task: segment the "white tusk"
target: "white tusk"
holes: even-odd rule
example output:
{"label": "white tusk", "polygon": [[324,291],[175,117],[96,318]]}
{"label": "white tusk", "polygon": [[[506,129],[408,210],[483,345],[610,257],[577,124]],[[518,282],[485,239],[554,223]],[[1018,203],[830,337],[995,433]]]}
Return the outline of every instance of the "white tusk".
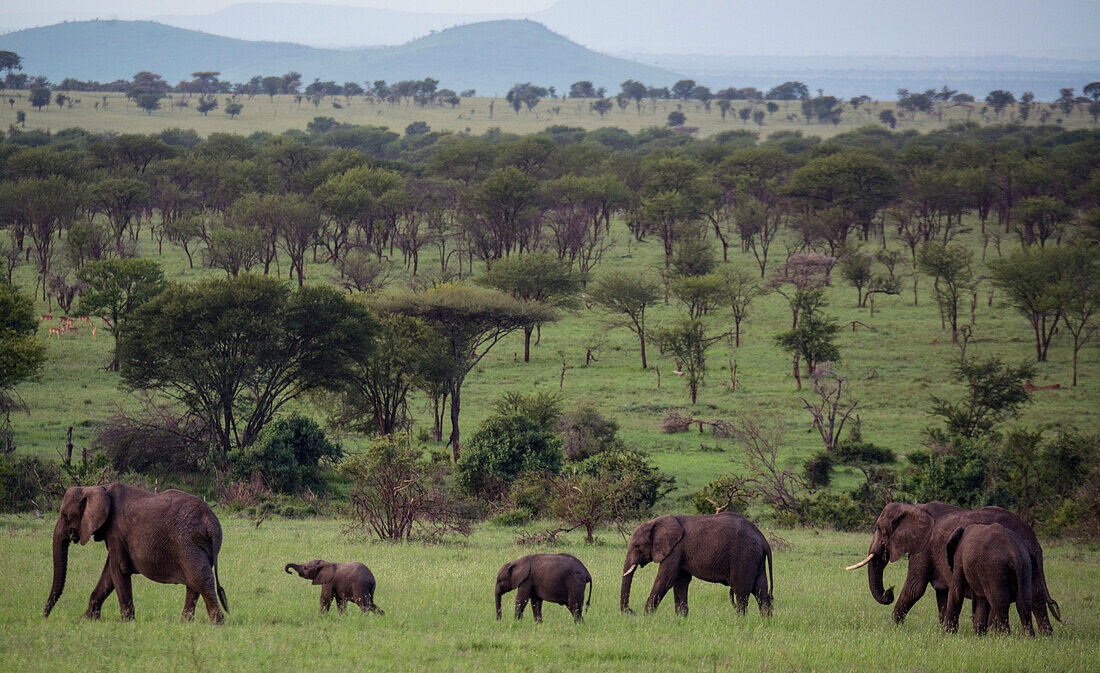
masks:
{"label": "white tusk", "polygon": [[853,570],[858,569],[864,566],[870,562],[874,558],[874,554],[868,554],[868,556],[862,561],[856,564],[849,566],[844,569],[848,570]]}
{"label": "white tusk", "polygon": [[625,577],[632,574],[635,570],[637,568],[637,564],[633,564],[627,571],[623,573],[623,577]]}

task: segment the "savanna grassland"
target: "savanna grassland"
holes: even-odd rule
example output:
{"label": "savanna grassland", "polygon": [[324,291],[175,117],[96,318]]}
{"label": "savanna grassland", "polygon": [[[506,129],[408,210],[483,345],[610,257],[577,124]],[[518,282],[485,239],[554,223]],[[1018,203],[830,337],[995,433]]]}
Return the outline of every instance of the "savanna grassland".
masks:
{"label": "savanna grassland", "polygon": [[[7,670],[426,670],[640,670],[651,665],[672,670],[996,670],[1100,670],[1096,655],[1100,634],[1100,551],[1086,544],[1044,539],[1048,583],[1065,619],[1052,638],[975,638],[966,626],[948,638],[936,622],[935,601],[926,595],[900,627],[868,594],[865,575],[841,570],[864,555],[869,535],[805,528],[787,529],[761,518],[775,550],[775,617],[735,616],[723,587],[693,582],[690,618],[675,619],[669,599],[652,617],[620,615],[617,602],[624,544],[618,530],[603,528],[592,546],[576,531],[546,550],[571,552],[582,559],[595,577],[594,600],[585,626],[574,626],[563,608],[547,605],[545,625],[493,621],[491,581],[500,564],[540,548],[515,544],[520,529],[478,523],[471,536],[438,543],[382,543],[346,534],[343,518],[252,520],[218,505],[225,536],[219,564],[231,611],[225,627],[178,623],[183,589],[134,580],[137,622],[121,623],[112,597],[99,624],[78,619],[106,555],[102,545],[71,548],[66,592],[48,622],[40,617],[50,581],[50,536],[54,511],[0,517],[0,642],[0,668]],[[660,422],[672,408],[701,419],[722,419],[756,410],[787,425],[780,463],[795,472],[823,446],[803,403],[812,391],[795,389],[790,355],[775,345],[775,335],[791,327],[787,300],[773,292],[754,299],[738,349],[726,338],[707,352],[707,379],[694,406],[673,359],[650,344],[650,368],[641,369],[637,337],[597,306],[584,300],[545,326],[525,365],[521,333],[504,338],[470,374],[463,389],[462,426],[466,438],[506,392],[560,392],[566,406],[587,399],[619,424],[619,436],[677,479],[674,490],[654,511],[692,513],[689,494],[734,469],[741,452],[730,440],[703,433],[661,434]],[[951,376],[960,354],[942,323],[929,276],[906,276],[899,295],[877,297],[873,311],[857,307],[856,291],[834,272],[824,311],[846,327],[837,335],[837,372],[848,379],[864,440],[897,452],[902,470],[908,454],[921,448],[922,432],[939,421],[929,414],[932,396],[957,399],[964,389]],[[555,124],[635,130],[661,124],[668,111],[613,110],[604,120],[563,100],[560,113],[514,113],[497,99],[493,120],[486,119],[488,100],[464,101],[456,110],[368,104],[359,100],[339,111],[257,96],[236,120],[217,110],[205,118],[190,109],[143,113],[116,96],[106,111],[89,109],[90,93],[79,108],[28,114],[28,127],[147,133],[170,127],[194,128],[200,133],[299,130],[318,115],[399,130],[420,119],[436,130],[530,132]],[[76,447],[91,447],[97,423],[139,402],[109,370],[111,337],[103,328],[48,338],[53,321],[41,323],[38,335],[49,358],[42,376],[15,389],[27,409],[11,415],[17,453],[56,457],[71,425]],[[1094,343],[1080,351],[1079,384],[1071,387],[1071,350],[1065,333],[1054,338],[1048,361],[1037,364],[1035,384],[1061,384],[1060,390],[1040,391],[1007,426],[1096,433],[1100,429],[1100,348]],[[365,561],[379,580],[376,598],[386,616],[317,614],[318,588],[282,572],[282,564],[316,558]],[[969,293],[962,321],[973,329],[966,354],[1017,363],[1034,360],[1034,341],[1027,321],[982,277],[971,312]],[[623,218],[612,219],[610,244],[593,275],[622,271],[657,278],[665,257],[657,236],[636,240]],[[225,276],[221,270],[190,266],[183,252],[165,240],[163,249],[144,227],[135,252],[158,261],[171,282]],[[967,213],[955,240],[971,250],[975,278],[988,275],[986,261],[1019,248],[1014,234],[983,240],[978,219]],[[713,111],[687,114],[702,136],[752,126]],[[650,327],[666,325],[687,311],[673,296],[648,312]],[[414,438],[432,425],[426,399],[417,392],[411,402]],[[752,254],[741,250],[734,235],[726,266],[760,273]],[[733,329],[730,311],[720,306],[702,318],[712,335]],[[338,274],[331,264],[308,262],[306,283],[336,283]],[[773,266],[801,243],[789,230],[772,247]],[[858,125],[782,125],[761,130],[794,129],[829,135]],[[37,280],[32,264],[17,265],[13,281],[30,294]],[[641,570],[631,603],[640,609],[655,569]],[[849,489],[863,477],[854,467],[839,467],[834,488]],[[430,276],[440,263],[429,245],[420,254],[420,277]],[[887,225],[884,244],[908,262],[910,252]],[[392,289],[416,280],[395,256]],[[322,418],[318,401],[306,397],[287,408]],[[348,451],[357,451],[369,440],[332,431]],[[888,567],[886,585],[902,583],[904,562]],[[883,241],[853,241],[870,253]],[[35,310],[45,315],[52,306],[38,297]],[[287,279],[285,256],[274,270]]]}
{"label": "savanna grassland", "polygon": [[[468,539],[439,545],[372,543],[344,537],[339,521],[273,519],[256,528],[250,522],[222,516],[226,536],[219,562],[231,612],[222,628],[208,625],[200,607],[194,623],[179,624],[183,589],[134,578],[135,623],[120,623],[114,596],[106,603],[100,623],[79,619],[106,554],[101,544],[71,548],[66,590],[48,621],[40,615],[49,588],[50,520],[6,517],[0,527],[5,572],[0,583],[0,668],[15,671],[51,671],[67,668],[92,671],[432,670],[437,671],[639,671],[652,667],[681,671],[837,670],[910,671],[1095,671],[1100,622],[1096,610],[1100,573],[1096,553],[1066,544],[1046,544],[1047,577],[1066,622],[1056,625],[1053,638],[1021,639],[1013,612],[1013,636],[976,638],[965,623],[956,636],[945,636],[937,624],[934,599],[926,595],[900,627],[890,621],[889,610],[870,599],[863,572],[846,573],[841,568],[865,550],[866,536],[801,530],[766,530],[789,544],[775,554],[775,615],[765,621],[751,602],[746,617],[735,616],[725,587],[696,581],[691,586],[689,618],[675,617],[669,596],[654,615],[620,615],[617,605],[623,543],[617,532],[605,531],[596,546],[584,545],[576,534],[551,550],[573,553],[584,561],[594,577],[592,603],[583,625],[575,625],[564,607],[546,604],[542,626],[533,625],[529,609],[521,623],[510,618],[512,593],[505,596],[505,620],[493,620],[493,578],[500,564],[534,550],[512,544],[512,531],[485,525]],[[319,588],[281,571],[285,563],[317,557],[363,560],[378,578],[376,600],[386,615],[318,613]],[[639,571],[631,604],[640,609],[655,571],[653,565]],[[887,570],[886,584],[901,583],[905,569],[896,564]]]}
{"label": "savanna grassland", "polygon": [[[504,98],[463,98],[455,108],[447,104],[420,105],[412,102],[378,102],[362,97],[327,96],[317,104],[288,95],[241,97],[243,109],[234,119],[224,113],[225,95],[217,96],[221,106],[204,116],[197,112],[197,98],[178,93],[161,101],[161,109],[148,114],[120,93],[69,92],[65,95],[81,102],[61,108],[55,104],[39,112],[30,106],[26,92],[8,91],[0,100],[13,99],[15,104],[0,108],[0,125],[15,123],[17,110],[26,112],[26,128],[60,130],[74,126],[97,132],[156,133],[175,126],[194,130],[204,137],[214,132],[249,134],[255,132],[281,133],[291,129],[303,130],[318,115],[348,124],[386,127],[400,133],[412,122],[423,121],[433,130],[481,134],[495,127],[511,133],[536,133],[554,124],[592,129],[615,126],[633,133],[651,126],[666,126],[669,112],[683,111],[686,126],[698,128],[700,138],[731,130],[753,130],[765,137],[778,131],[799,130],[809,135],[829,137],[869,124],[879,124],[878,115],[885,110],[898,110],[895,101],[871,101],[854,110],[848,104],[838,123],[808,123],[801,114],[799,101],[779,101],[779,111],[768,113],[762,126],[738,116],[739,109],[765,110],[761,102],[751,106],[748,101],[733,101],[725,117],[713,100],[708,111],[699,101],[643,100],[640,107],[631,102],[625,107],[614,106],[603,117],[591,109],[591,99],[542,99],[534,109],[514,112]],[[984,102],[962,105],[942,104],[930,114],[919,113],[911,117],[898,111],[897,131],[914,130],[925,132],[961,122],[998,123],[1016,120],[1011,106],[997,117],[990,108],[983,114]],[[1050,103],[1036,103],[1036,107],[1052,110],[1047,124],[1058,118],[1066,129],[1096,126],[1083,108],[1068,115],[1055,111]],[[1033,124],[1038,122],[1038,111],[1030,117]],[[186,102],[189,107],[178,107],[177,102]]]}

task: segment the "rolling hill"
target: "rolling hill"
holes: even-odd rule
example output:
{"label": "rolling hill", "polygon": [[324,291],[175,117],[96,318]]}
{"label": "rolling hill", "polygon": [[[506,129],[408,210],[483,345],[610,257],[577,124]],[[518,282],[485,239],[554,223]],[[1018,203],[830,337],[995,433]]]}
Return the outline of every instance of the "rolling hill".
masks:
{"label": "rolling hill", "polygon": [[245,81],[255,75],[276,75],[291,71],[300,72],[307,83],[315,78],[339,81],[389,80],[436,78],[441,86],[457,90],[473,88],[483,95],[502,95],[516,82],[531,82],[564,90],[574,81],[588,80],[614,91],[625,79],[637,79],[651,85],[668,85],[680,77],[673,72],[591,51],[531,21],[507,20],[471,24],[437,32],[399,46],[348,50],[320,49],[289,43],[243,41],[144,21],[104,21],[70,22],[0,35],[0,49],[14,51],[24,58],[24,73],[44,75],[56,82],[66,77],[105,82],[130,77],[142,70],[155,72],[174,83],[201,69],[219,71],[223,80]]}

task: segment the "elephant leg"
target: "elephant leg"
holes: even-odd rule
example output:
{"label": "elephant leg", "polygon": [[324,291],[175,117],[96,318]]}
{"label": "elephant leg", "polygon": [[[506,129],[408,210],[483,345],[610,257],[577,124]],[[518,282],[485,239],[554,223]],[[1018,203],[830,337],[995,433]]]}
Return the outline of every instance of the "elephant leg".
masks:
{"label": "elephant leg", "polygon": [[110,571],[111,559],[109,554],[98,582],[89,599],[88,607],[83,617],[88,619],[99,620],[103,603],[114,592],[114,585]]}
{"label": "elephant leg", "polygon": [[761,615],[765,617],[772,617],[772,605],[773,597],[770,595],[766,576],[763,571],[757,576],[752,592],[756,599]]}
{"label": "elephant leg", "polygon": [[737,590],[732,586],[729,591],[731,603],[733,605],[738,616],[743,616],[746,614],[748,602],[748,594],[738,594]]}
{"label": "elephant leg", "polygon": [[346,600],[340,596],[335,598],[337,609],[339,614],[344,614],[346,607]]}
{"label": "elephant leg", "polygon": [[949,591],[949,589],[939,590],[941,589],[934,589],[936,597],[940,622],[943,624],[945,620],[946,614],[945,614]]}
{"label": "elephant leg", "polygon": [[913,606],[923,595],[927,586],[927,582],[910,582],[907,578],[893,611],[893,618],[895,622],[899,624],[903,622],[908,612]]}
{"label": "elephant leg", "polygon": [[[941,623],[947,633],[957,633],[959,616],[962,609],[966,589],[965,582],[961,572],[957,572],[954,577],[946,599]],[[974,600],[974,606],[978,606],[978,601]]]}
{"label": "elephant leg", "polygon": [[581,582],[578,586],[572,586],[567,595],[567,600],[566,604],[574,619],[575,623],[584,623],[583,614],[585,589],[587,585]]}
{"label": "elephant leg", "polygon": [[990,609],[989,603],[983,598],[974,597],[974,607],[972,619],[974,633],[979,636],[984,635],[987,629]]}
{"label": "elephant leg", "polygon": [[999,635],[1008,635],[1010,632],[1010,627],[1008,619],[1008,602],[998,601],[995,603],[991,603],[990,608],[992,615],[992,619],[995,631]]}
{"label": "elephant leg", "polygon": [[1040,579],[1037,575],[1032,584],[1033,588],[1032,601],[1032,610],[1039,633],[1046,635],[1052,634],[1052,625],[1047,610],[1045,577]]}
{"label": "elephant leg", "polygon": [[116,567],[112,569],[112,579],[114,583],[120,606],[121,619],[124,621],[132,621],[135,617],[135,610],[133,601],[131,581],[131,575]]}
{"label": "elephant leg", "polygon": [[519,620],[521,619],[528,600],[530,600],[532,592],[530,586],[525,584],[517,588],[517,593],[515,603],[515,619]]}
{"label": "elephant leg", "polygon": [[531,597],[531,603],[532,611],[535,623],[542,623],[543,620],[542,613],[543,600],[537,597]]}
{"label": "elephant leg", "polygon": [[675,611],[677,615],[684,617],[688,617],[688,592],[689,586],[692,576],[687,573],[680,573],[673,583],[672,590],[673,590]]}
{"label": "elephant leg", "polygon": [[1021,622],[1021,627],[1025,636],[1030,637],[1035,637],[1035,630],[1032,623],[1032,615],[1031,604],[1027,601],[1017,599],[1017,609]]}
{"label": "elephant leg", "polygon": [[209,621],[214,624],[220,624],[224,623],[224,615],[219,605],[218,598],[216,592],[216,585],[212,569],[207,571],[206,575],[203,579],[198,592],[202,596],[208,615]]}
{"label": "elephant leg", "polygon": [[323,585],[320,600],[320,609],[324,612],[328,612],[334,597],[334,592],[330,585]]}
{"label": "elephant leg", "polygon": [[181,619],[182,622],[190,622],[193,618],[196,605],[200,594],[196,591],[189,587],[186,587],[185,602]]}
{"label": "elephant leg", "polygon": [[671,568],[671,564],[662,563],[659,568],[649,597],[647,600],[645,608],[645,615],[655,611],[666,594],[675,582],[680,572]]}

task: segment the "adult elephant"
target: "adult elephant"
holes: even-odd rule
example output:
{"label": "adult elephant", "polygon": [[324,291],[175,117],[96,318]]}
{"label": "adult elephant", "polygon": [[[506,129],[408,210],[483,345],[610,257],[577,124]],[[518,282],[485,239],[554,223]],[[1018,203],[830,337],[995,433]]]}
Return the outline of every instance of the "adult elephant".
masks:
{"label": "adult elephant", "polygon": [[875,600],[886,606],[894,602],[893,587],[883,590],[883,576],[886,565],[909,555],[907,577],[892,613],[895,623],[903,622],[908,612],[923,595],[929,585],[935,590],[940,620],[943,624],[952,575],[947,556],[947,546],[952,534],[957,528],[975,524],[1000,524],[1021,538],[1028,550],[1033,567],[1033,608],[1040,632],[1049,634],[1052,630],[1047,611],[1048,605],[1055,619],[1061,621],[1058,604],[1050,597],[1043,568],[1043,552],[1032,528],[1018,516],[1000,507],[986,507],[970,510],[940,502],[921,504],[888,503],[876,520],[874,534],[867,557],[859,563],[848,567],[850,571],[867,565],[870,591]]}
{"label": "adult elephant", "polygon": [[228,612],[226,598],[217,576],[217,557],[222,543],[222,531],[218,519],[203,500],[178,490],[154,493],[120,483],[113,483],[106,486],[74,487],[66,491],[53,535],[53,583],[44,612],[47,618],[62,593],[66,577],[68,548],[71,541],[85,546],[90,540],[105,541],[109,553],[98,583],[92,592],[84,618],[99,619],[103,601],[117,590],[122,620],[130,620],[135,617],[130,576],[138,573],[156,582],[186,585],[183,621],[191,620],[199,595],[203,597],[211,623],[223,623],[222,609]]}
{"label": "adult elephant", "polygon": [[731,600],[739,614],[744,614],[750,593],[755,596],[762,615],[771,616],[774,580],[770,545],[756,526],[746,518],[731,512],[711,515],[665,515],[639,525],[629,540],[621,587],[621,611],[630,613],[629,600],[633,575],[639,567],[643,567],[652,561],[660,564],[645,610],[646,615],[654,611],[670,588],[673,590],[676,613],[682,616],[688,615],[688,586],[693,577],[729,586]]}

